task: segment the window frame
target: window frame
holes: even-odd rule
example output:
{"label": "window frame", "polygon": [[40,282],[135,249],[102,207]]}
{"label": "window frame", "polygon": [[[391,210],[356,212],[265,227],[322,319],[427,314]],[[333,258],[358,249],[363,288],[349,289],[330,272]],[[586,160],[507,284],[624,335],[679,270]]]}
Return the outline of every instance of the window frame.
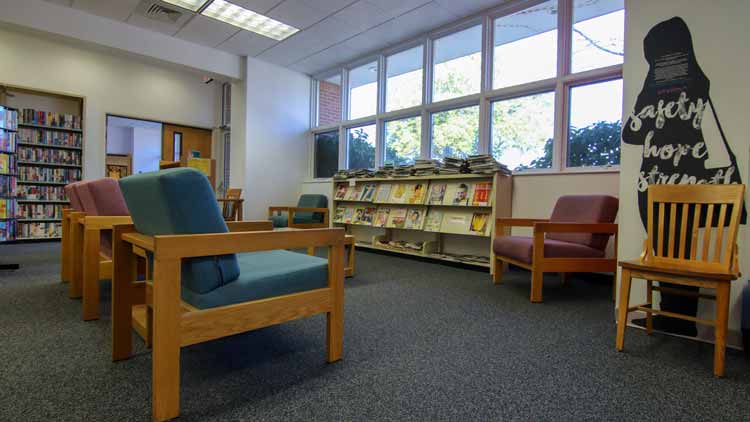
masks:
{"label": "window frame", "polygon": [[[571,74],[573,22],[573,0],[557,0],[557,72],[555,77],[492,90],[492,80],[494,60],[494,19],[510,15],[545,2],[547,0],[512,0],[451,23],[377,52],[317,74],[312,77],[310,145],[314,144],[314,134],[339,129],[339,169],[348,169],[348,140],[346,134],[348,129],[374,123],[376,127],[376,146],[375,167],[383,166],[385,156],[385,122],[421,116],[421,136],[420,159],[431,158],[432,136],[432,114],[473,105],[479,105],[479,154],[491,154],[491,107],[493,102],[547,92],[555,92],[555,107],[552,167],[548,169],[531,169],[513,172],[514,176],[541,174],[562,174],[619,172],[620,165],[607,166],[567,167],[568,124],[570,117],[569,91],[572,87],[623,78],[623,63]],[[480,92],[433,103],[432,98],[434,41],[474,26],[482,25],[481,75]],[[422,103],[417,106],[386,112],[386,57],[407,50],[422,45]],[[378,89],[376,115],[349,120],[349,72],[353,69],[374,61],[378,64]],[[317,126],[317,81],[341,74],[342,94],[342,119],[339,123],[322,126]],[[314,178],[314,149],[310,149],[310,178],[316,180],[331,180]]]}

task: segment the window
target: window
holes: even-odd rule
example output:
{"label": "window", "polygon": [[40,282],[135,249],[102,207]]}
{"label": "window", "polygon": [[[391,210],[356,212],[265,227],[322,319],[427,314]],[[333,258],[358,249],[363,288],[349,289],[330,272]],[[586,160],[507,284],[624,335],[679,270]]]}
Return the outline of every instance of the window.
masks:
{"label": "window", "polygon": [[567,156],[567,167],[620,165],[620,143],[623,81],[619,79],[570,88],[570,113],[568,131]]}
{"label": "window", "polygon": [[339,133],[337,129],[329,132],[315,134],[314,144],[315,150],[315,166],[314,177],[319,178],[326,178],[331,177],[338,171],[339,145]]}
{"label": "window", "polygon": [[376,61],[353,69],[349,73],[349,119],[355,119],[375,115],[377,108],[377,96],[378,86],[377,82],[378,76],[378,66]]}
{"label": "window", "polygon": [[420,46],[386,57],[386,112],[416,106],[422,104],[422,87],[423,71],[422,67],[423,59],[423,46]]}
{"label": "window", "polygon": [[504,164],[513,170],[521,170],[535,168],[551,168],[553,155],[554,121],[554,114],[555,96],[553,92],[545,93],[498,101],[492,104],[491,122],[492,152],[495,159]]}
{"label": "window", "polygon": [[572,30],[572,73],[623,63],[624,53],[624,0],[601,0],[597,1],[585,0],[575,0],[573,4],[574,24]]}
{"label": "window", "polygon": [[474,94],[480,92],[481,84],[481,61],[482,39],[482,26],[478,25],[435,40],[433,47],[433,83],[432,88],[433,102]]}
{"label": "window", "polygon": [[504,17],[499,18],[494,21],[493,82],[493,88],[496,89],[555,77],[557,73],[557,0],[552,0]]}
{"label": "window", "polygon": [[376,128],[375,124],[368,125],[354,128],[347,129],[348,165],[348,169],[371,168],[375,168],[375,155]]}
{"label": "window", "polygon": [[341,121],[341,75],[339,74],[327,79],[318,81],[318,125],[323,126],[337,123]]}
{"label": "window", "polygon": [[446,157],[452,157],[463,158],[479,152],[479,105],[432,113],[431,148],[431,157],[439,159]]}
{"label": "window", "polygon": [[421,117],[417,116],[398,120],[389,121],[385,123],[385,162],[389,162],[395,165],[412,164],[420,157],[421,141]]}

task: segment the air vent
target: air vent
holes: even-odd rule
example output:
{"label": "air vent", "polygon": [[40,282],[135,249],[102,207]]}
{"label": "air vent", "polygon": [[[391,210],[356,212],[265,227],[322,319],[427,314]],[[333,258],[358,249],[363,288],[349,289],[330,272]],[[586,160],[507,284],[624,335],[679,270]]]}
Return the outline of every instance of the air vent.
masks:
{"label": "air vent", "polygon": [[136,9],[136,13],[146,18],[170,24],[174,24],[178,22],[183,15],[183,12],[163,5],[155,2],[152,0],[145,0],[140,3]]}

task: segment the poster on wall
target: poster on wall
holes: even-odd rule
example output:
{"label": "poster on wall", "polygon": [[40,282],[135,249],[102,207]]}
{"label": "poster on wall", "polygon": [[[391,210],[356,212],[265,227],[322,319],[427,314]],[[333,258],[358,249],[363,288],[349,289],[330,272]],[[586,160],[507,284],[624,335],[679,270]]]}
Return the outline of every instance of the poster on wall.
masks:
{"label": "poster on wall", "polygon": [[[650,184],[727,184],[742,183],[736,157],[721,127],[719,109],[727,106],[711,96],[710,79],[703,71],[694,52],[692,35],[685,21],[678,16],[654,25],[645,37],[643,44],[644,55],[649,67],[635,105],[623,127],[622,139],[625,144],[642,146],[641,165],[636,185],[640,216],[645,229],[647,222],[647,189]],[[696,316],[699,299],[663,293],[661,303],[662,310]],[[694,337],[697,333],[695,323],[671,318],[655,317],[655,329]],[[746,224],[746,210],[743,204],[741,223]],[[702,228],[705,223],[705,212],[699,224]],[[677,221],[681,221],[681,215],[676,215]]]}

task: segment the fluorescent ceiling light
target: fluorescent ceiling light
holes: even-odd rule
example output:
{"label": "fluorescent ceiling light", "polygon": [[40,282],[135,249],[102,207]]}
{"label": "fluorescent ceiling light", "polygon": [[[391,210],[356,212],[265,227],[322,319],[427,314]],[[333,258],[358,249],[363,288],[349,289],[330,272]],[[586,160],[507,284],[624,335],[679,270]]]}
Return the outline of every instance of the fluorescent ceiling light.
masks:
{"label": "fluorescent ceiling light", "polygon": [[[280,41],[290,36],[299,31],[298,29],[252,11],[228,2],[224,0],[215,0],[201,12],[205,16],[213,18],[249,31]],[[174,0],[177,1],[197,1],[195,0]]]}
{"label": "fluorescent ceiling light", "polygon": [[161,0],[167,3],[174,5],[196,12],[208,1],[206,0]]}

